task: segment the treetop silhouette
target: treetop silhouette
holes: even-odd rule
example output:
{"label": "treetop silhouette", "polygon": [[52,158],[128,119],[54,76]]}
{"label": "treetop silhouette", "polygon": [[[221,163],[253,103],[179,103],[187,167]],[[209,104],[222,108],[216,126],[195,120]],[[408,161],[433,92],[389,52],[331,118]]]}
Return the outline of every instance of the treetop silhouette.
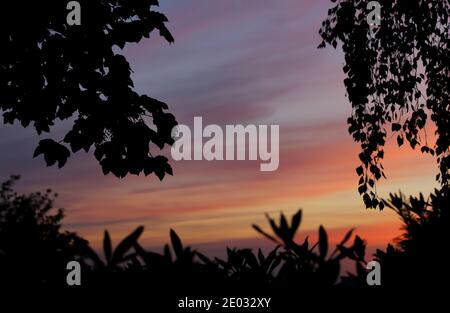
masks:
{"label": "treetop silhouette", "polygon": [[146,175],[154,173],[161,179],[167,174],[173,173],[166,157],[151,153],[150,143],[161,149],[167,144],[172,145],[171,129],[177,124],[175,117],[167,111],[167,104],[145,95],[139,95],[134,89],[129,63],[126,58],[117,51],[128,43],[135,43],[149,36],[155,29],[171,44],[174,40],[166,26],[167,17],[151,8],[159,3],[155,0],[139,1],[85,1],[81,3],[81,26],[70,26],[66,24],[66,1],[33,1],[25,4],[19,1],[8,1],[3,4],[0,16],[0,41],[2,48],[2,56],[0,60],[0,109],[3,113],[4,123],[13,124],[17,119],[23,127],[33,126],[38,134],[50,133],[55,121],[73,118],[72,127],[60,141],[49,138],[41,140],[33,156],[43,155],[48,166],[56,164],[60,167],[64,166],[71,154],[83,149],[87,152],[93,147],[95,156],[102,168],[104,174],[111,173],[120,178],[130,174],[138,175],[142,172]]}
{"label": "treetop silhouette", "polygon": [[20,177],[13,175],[10,179],[0,184],[0,275],[2,282],[16,286],[52,285],[53,284],[62,285],[60,278],[65,272],[65,267],[61,265],[74,259],[74,255],[82,248],[86,246],[88,242],[72,232],[62,230],[62,221],[65,215],[63,209],[54,208],[54,201],[57,195],[48,190],[44,192],[35,192],[28,194],[18,194],[14,189],[14,184]]}
{"label": "treetop silhouette", "polygon": [[[439,173],[436,178],[441,184],[444,191],[448,191],[450,176],[450,101],[450,61],[448,52],[450,47],[450,3],[446,1],[418,0],[380,0],[381,11],[381,25],[374,27],[368,25],[366,7],[369,1],[355,1],[343,0],[337,2],[328,12],[328,16],[319,32],[323,39],[319,49],[329,44],[336,48],[340,41],[345,57],[345,64],[343,68],[346,75],[345,84],[349,100],[353,108],[351,115],[348,119],[349,131],[355,141],[361,144],[360,160],[362,164],[356,170],[360,178],[358,191],[362,194],[367,208],[384,208],[384,203],[378,199],[374,183],[385,175],[382,163],[384,148],[389,131],[396,135],[399,147],[407,140],[412,148],[421,147],[421,151],[435,156],[439,165]],[[425,127],[429,118],[436,125],[436,143],[428,142]]]}

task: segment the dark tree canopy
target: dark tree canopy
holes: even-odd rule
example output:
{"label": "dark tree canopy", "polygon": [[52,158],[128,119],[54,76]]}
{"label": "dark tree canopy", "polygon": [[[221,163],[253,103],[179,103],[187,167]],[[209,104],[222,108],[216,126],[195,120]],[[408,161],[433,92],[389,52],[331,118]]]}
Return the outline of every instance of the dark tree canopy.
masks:
{"label": "dark tree canopy", "polygon": [[[319,47],[323,48],[327,43],[335,47],[341,42],[345,58],[345,64],[343,69],[346,74],[345,84],[348,96],[353,108],[352,113],[348,120],[349,130],[355,141],[361,144],[361,152],[359,156],[362,164],[356,171],[360,177],[359,190],[368,208],[383,208],[384,204],[376,196],[375,182],[385,175],[382,163],[385,142],[394,135],[399,146],[407,141],[413,149],[420,146],[423,153],[428,153],[436,157],[440,170],[436,178],[441,183],[443,191],[448,191],[450,174],[450,135],[450,56],[449,51],[450,1],[416,0],[379,0],[381,7],[381,26],[369,26],[367,20],[369,11],[366,7],[369,1],[360,1],[340,0],[329,10],[327,19],[323,23],[320,33],[324,41]],[[435,124],[435,143],[431,135],[427,135],[425,127],[430,120]]]}
{"label": "dark tree canopy", "polygon": [[167,18],[162,14],[150,9],[159,3],[155,0],[133,1],[129,0],[103,1],[78,1],[81,5],[81,25],[68,26],[66,19],[69,12],[66,7],[68,1],[4,1],[0,13],[0,41],[2,53],[0,60],[0,109],[3,113],[4,122],[12,124],[17,120],[25,127],[32,125],[38,134],[45,132],[50,133],[55,121],[73,118],[73,125],[63,138],[41,140],[33,156],[43,154],[47,165],[64,166],[70,155],[82,149],[88,151],[94,146],[94,154],[105,174],[111,173],[121,178],[128,174],[155,173],[161,180],[167,173],[172,175],[172,170],[165,156],[150,154],[150,143],[162,149],[167,144],[172,145],[171,130],[177,124],[174,116],[166,111],[168,105],[146,95],[140,95],[134,91],[130,67],[126,58],[117,51],[128,43],[136,43],[156,29],[170,44],[174,40],[165,25]]}

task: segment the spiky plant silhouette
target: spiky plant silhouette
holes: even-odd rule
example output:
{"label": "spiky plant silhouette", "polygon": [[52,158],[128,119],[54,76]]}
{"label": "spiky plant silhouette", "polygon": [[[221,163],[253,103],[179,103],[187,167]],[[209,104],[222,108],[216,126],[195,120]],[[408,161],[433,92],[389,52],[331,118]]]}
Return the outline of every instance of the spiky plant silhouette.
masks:
{"label": "spiky plant silhouette", "polygon": [[351,239],[354,229],[349,231],[331,253],[330,252],[327,232],[323,226],[319,227],[318,241],[311,245],[308,237],[305,238],[302,243],[296,243],[296,235],[302,220],[302,211],[298,210],[291,218],[291,223],[289,224],[285,215],[281,212],[278,225],[268,214],[266,216],[274,235],[268,233],[258,226],[252,225],[255,230],[270,240],[283,247],[283,251],[279,253],[281,260],[281,265],[276,279],[284,284],[298,284],[305,287],[316,286],[331,286],[337,284],[341,268],[340,262],[347,257],[355,262],[358,269],[363,269],[366,243],[359,236],[355,236],[352,246],[344,246]]}
{"label": "spiky plant silhouette", "polygon": [[[211,258],[185,245],[174,230],[170,230],[170,244],[166,244],[160,253],[143,248],[139,240],[145,229],[141,225],[114,246],[108,231],[104,233],[102,252],[97,253],[88,242],[74,233],[61,230],[62,210],[55,210],[50,192],[19,195],[13,191],[13,184],[19,177],[14,177],[1,185],[0,192],[0,264],[1,284],[12,284],[15,280],[20,284],[51,286],[65,285],[66,264],[70,259],[82,262],[83,276],[83,288],[121,289],[124,285],[133,290],[156,290],[161,293],[197,292],[215,294],[225,290],[236,292],[240,290],[269,290],[288,293],[300,289],[346,287],[366,287],[366,242],[354,234],[354,229],[349,230],[339,243],[332,247],[327,232],[323,226],[319,227],[317,240],[311,241],[309,237],[301,238],[298,233],[302,220],[302,211],[298,210],[290,219],[280,212],[278,221],[266,214],[270,232],[257,225],[252,225],[256,231],[274,243],[274,248],[265,255],[261,250],[241,249],[227,246],[225,258]],[[403,222],[403,233],[393,245],[388,245],[386,250],[378,250],[375,256],[382,266],[382,287],[419,287],[424,283],[431,285],[437,281],[445,281],[450,276],[446,263],[446,243],[448,239],[449,211],[449,195],[436,191],[427,199],[423,196],[406,198],[402,194],[392,195],[389,200],[385,200],[385,206],[395,211]],[[341,273],[343,260],[353,262],[356,268],[354,273]],[[29,260],[37,261],[33,266],[29,266]]]}
{"label": "spiky plant silhouette", "polygon": [[104,255],[103,260],[91,247],[87,246],[86,249],[86,259],[91,260],[96,268],[104,270],[104,269],[113,271],[122,269],[121,265],[122,266],[129,261],[137,257],[137,251],[131,252],[132,250],[137,244],[139,238],[142,234],[144,230],[144,226],[140,226],[126,237],[119,243],[114,250],[109,232],[106,229],[104,233],[103,246],[103,251]]}

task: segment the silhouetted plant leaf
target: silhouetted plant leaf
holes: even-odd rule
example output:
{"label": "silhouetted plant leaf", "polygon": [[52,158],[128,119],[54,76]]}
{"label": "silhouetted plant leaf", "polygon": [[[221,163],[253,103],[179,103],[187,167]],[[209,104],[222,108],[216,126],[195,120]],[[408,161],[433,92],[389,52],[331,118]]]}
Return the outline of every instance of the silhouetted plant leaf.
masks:
{"label": "silhouetted plant leaf", "polygon": [[67,159],[70,155],[70,151],[64,146],[58,143],[51,139],[45,139],[40,141],[38,146],[34,152],[33,157],[37,157],[38,155],[43,154],[46,162],[47,166],[52,166],[57,162],[59,168],[63,167],[67,161]]}
{"label": "silhouetted plant leaf", "polygon": [[172,244],[173,249],[177,258],[179,259],[182,258],[183,254],[183,248],[182,243],[180,239],[174,230],[171,229],[170,232],[170,236]]}
{"label": "silhouetted plant leaf", "polygon": [[325,259],[328,249],[328,237],[326,232],[322,225],[319,228],[319,251],[321,259]]}
{"label": "silhouetted plant leaf", "polygon": [[297,213],[292,216],[291,227],[291,236],[293,239],[301,223],[302,215],[302,210],[298,210]]}
{"label": "silhouetted plant leaf", "polygon": [[[274,220],[267,214],[265,214],[266,217],[269,222],[270,227],[271,225],[272,230],[276,235],[279,238],[284,241],[284,234],[281,230],[276,224]],[[281,221],[281,217],[280,215],[280,219]]]}
{"label": "silhouetted plant leaf", "polygon": [[112,251],[112,245],[110,236],[108,231],[106,229],[104,233],[103,248],[104,252],[107,263],[108,263],[111,261]]}
{"label": "silhouetted plant leaf", "polygon": [[358,236],[356,236],[354,241],[354,245],[353,245],[356,256],[360,259],[358,260],[364,260],[365,254],[365,244],[363,240]]}
{"label": "silhouetted plant leaf", "polygon": [[264,231],[257,225],[252,225],[252,226],[256,231],[264,236],[270,240],[274,242],[278,243],[277,239],[274,239],[276,238],[268,234]]}
{"label": "silhouetted plant leaf", "polygon": [[139,227],[121,241],[117,246],[112,255],[111,260],[112,264],[116,264],[120,263],[127,252],[134,246],[138,239],[140,237],[144,230],[144,226],[139,226]]}
{"label": "silhouetted plant leaf", "polygon": [[351,237],[355,229],[353,228],[349,230],[346,234],[342,240],[339,244],[342,245],[344,245]]}
{"label": "silhouetted plant leaf", "polygon": [[281,238],[289,238],[290,235],[289,228],[286,218],[282,212],[280,215],[280,222],[279,227],[280,233],[281,233],[283,237]]}

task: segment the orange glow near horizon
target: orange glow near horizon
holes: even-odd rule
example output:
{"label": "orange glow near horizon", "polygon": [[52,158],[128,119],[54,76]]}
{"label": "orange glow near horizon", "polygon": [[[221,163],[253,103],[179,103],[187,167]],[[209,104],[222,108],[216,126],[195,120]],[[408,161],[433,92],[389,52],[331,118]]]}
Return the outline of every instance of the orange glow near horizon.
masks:
{"label": "orange glow near horizon", "polygon": [[[257,244],[263,240],[251,227],[252,223],[266,227],[265,212],[276,218],[282,210],[288,217],[301,207],[305,211],[300,232],[314,236],[319,225],[324,225],[330,232],[330,240],[338,241],[346,230],[355,227],[356,232],[372,246],[382,247],[399,235],[399,219],[388,209],[381,212],[376,210],[366,210],[356,188],[357,177],[354,169],[357,165],[358,146],[349,140],[344,140],[332,149],[335,156],[331,159],[320,153],[321,147],[304,151],[284,151],[279,171],[268,177],[251,166],[239,171],[240,177],[234,177],[233,165],[210,162],[192,162],[192,168],[185,164],[159,188],[147,191],[138,188],[143,185],[138,177],[119,193],[114,193],[114,187],[96,191],[83,201],[76,201],[68,213],[66,228],[77,230],[96,247],[100,247],[104,228],[109,229],[116,243],[140,224],[147,226],[141,241],[147,246],[158,246],[168,242],[169,228],[175,229],[187,244],[225,243],[238,245],[241,240],[247,239]],[[391,144],[386,148],[385,168],[389,179],[378,182],[378,191],[382,197],[387,197],[389,192],[400,190],[407,194],[431,191],[434,183],[429,174],[435,165],[433,159],[407,147],[398,148]],[[205,181],[196,179],[193,173],[203,167],[215,172],[214,179]],[[298,162],[297,155],[305,161]],[[414,167],[414,176],[409,172]],[[81,225],[89,220],[88,225]]]}
{"label": "orange glow near horizon", "polygon": [[[63,168],[46,167],[42,157],[32,158],[38,139],[34,130],[16,125],[0,126],[0,174],[2,181],[12,174],[24,175],[17,186],[19,192],[32,192],[49,188],[60,193],[55,205],[66,208],[65,229],[77,232],[91,242],[95,248],[101,248],[104,229],[108,229],[115,244],[139,225],[145,225],[142,244],[149,247],[157,247],[169,241],[169,230],[174,228],[186,244],[203,247],[250,244],[252,248],[268,243],[251,228],[252,223],[266,227],[265,212],[276,218],[282,210],[288,217],[302,207],[301,236],[308,234],[315,235],[320,224],[330,232],[330,241],[340,240],[345,231],[352,228],[373,247],[382,247],[399,234],[399,220],[388,208],[383,211],[366,210],[357,189],[358,178],[354,168],[359,166],[359,147],[348,133],[346,121],[352,109],[345,94],[342,52],[331,49],[316,49],[321,41],[318,31],[330,5],[329,1],[284,0],[268,1],[261,5],[260,1],[218,1],[202,0],[192,1],[166,0],[159,7],[170,19],[168,26],[175,38],[175,43],[169,45],[155,33],[148,39],[120,50],[129,60],[135,90],[169,104],[169,110],[181,124],[190,125],[196,116],[201,116],[204,124],[280,125],[280,161],[278,170],[273,172],[259,172],[260,161],[170,161],[174,174],[161,182],[154,176],[128,176],[122,179],[104,175],[92,152],[74,154]],[[435,159],[405,145],[398,148],[394,137],[388,140],[383,164],[388,179],[379,181],[376,187],[380,197],[387,198],[390,192],[401,191],[406,194],[430,193],[437,185],[435,178],[438,169]],[[63,139],[70,119],[53,126],[50,138]],[[157,147],[151,146],[152,155],[161,154]],[[167,148],[162,154],[169,155]]]}

